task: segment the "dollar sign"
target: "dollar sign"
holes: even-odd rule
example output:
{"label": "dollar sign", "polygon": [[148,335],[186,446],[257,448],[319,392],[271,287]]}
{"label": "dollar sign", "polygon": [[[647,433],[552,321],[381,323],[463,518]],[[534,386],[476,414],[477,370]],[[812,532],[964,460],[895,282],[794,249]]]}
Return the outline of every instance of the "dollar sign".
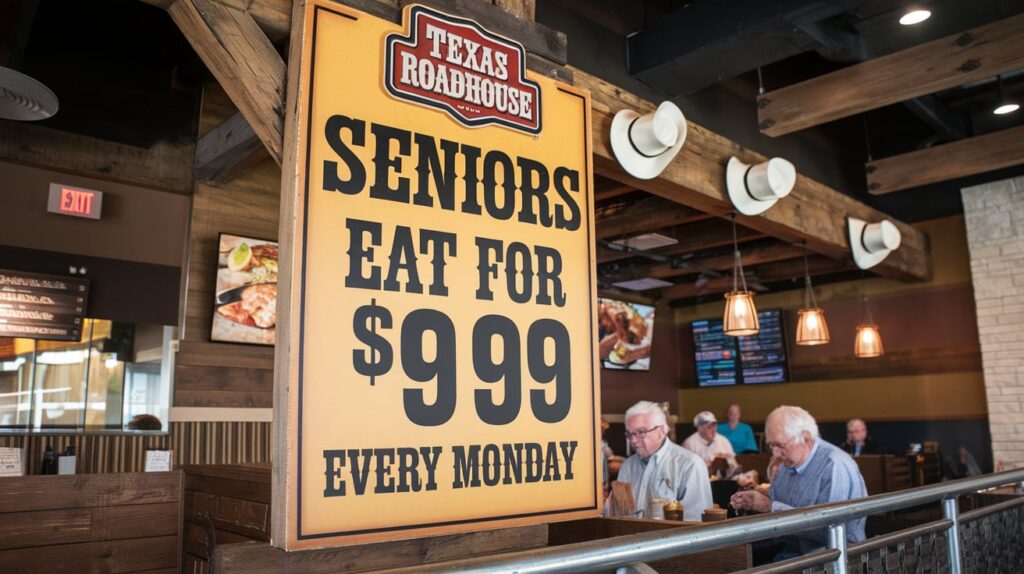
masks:
{"label": "dollar sign", "polygon": [[355,311],[353,322],[353,329],[357,338],[369,347],[368,351],[361,349],[353,350],[353,362],[355,370],[360,374],[369,377],[371,386],[375,385],[375,378],[386,373],[391,369],[393,362],[393,350],[391,345],[384,337],[377,333],[378,323],[380,329],[390,329],[392,325],[392,315],[387,308],[376,305],[376,300],[371,298],[371,303],[360,307]]}

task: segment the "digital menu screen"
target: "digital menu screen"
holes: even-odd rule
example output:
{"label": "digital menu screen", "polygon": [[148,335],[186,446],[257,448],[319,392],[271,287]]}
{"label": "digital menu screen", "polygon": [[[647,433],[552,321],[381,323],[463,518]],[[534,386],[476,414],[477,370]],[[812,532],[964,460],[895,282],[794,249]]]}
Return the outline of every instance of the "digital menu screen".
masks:
{"label": "digital menu screen", "polygon": [[738,380],[738,355],[735,337],[728,336],[723,333],[723,324],[721,320],[705,320],[692,323],[695,348],[695,360],[698,382],[700,386],[716,386],[737,384]]}
{"label": "digital menu screen", "polygon": [[45,340],[74,341],[80,340],[88,293],[88,280],[0,269],[0,337],[12,337]]}
{"label": "digital menu screen", "polygon": [[759,313],[759,332],[756,336],[738,337],[740,360],[742,367],[742,382],[746,384],[769,383],[784,382],[788,380],[785,341],[780,310],[766,310]]}
{"label": "digital menu screen", "polygon": [[727,336],[723,332],[723,322],[719,319],[697,321],[692,323],[695,351],[695,367],[699,386],[704,387],[743,384],[775,383],[788,381],[788,369],[781,309],[759,311],[760,332],[756,335],[744,337]]}

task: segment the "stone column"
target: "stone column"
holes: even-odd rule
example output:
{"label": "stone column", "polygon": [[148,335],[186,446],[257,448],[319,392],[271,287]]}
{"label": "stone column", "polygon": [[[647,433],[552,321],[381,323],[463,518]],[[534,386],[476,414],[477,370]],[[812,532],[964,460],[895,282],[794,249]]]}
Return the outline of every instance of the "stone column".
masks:
{"label": "stone column", "polygon": [[1004,469],[1024,466],[1024,176],[963,189],[962,193],[981,346],[994,462],[998,469],[1001,462]]}

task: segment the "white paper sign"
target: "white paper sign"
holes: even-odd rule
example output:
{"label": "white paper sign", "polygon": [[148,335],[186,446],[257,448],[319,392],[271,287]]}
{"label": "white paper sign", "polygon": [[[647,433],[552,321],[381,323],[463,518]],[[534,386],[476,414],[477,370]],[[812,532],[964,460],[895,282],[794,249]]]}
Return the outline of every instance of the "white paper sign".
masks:
{"label": "white paper sign", "polygon": [[23,476],[22,457],[22,449],[15,447],[0,447],[0,476]]}
{"label": "white paper sign", "polygon": [[169,450],[146,450],[145,472],[153,472],[170,471],[172,455],[173,451]]}
{"label": "white paper sign", "polygon": [[71,475],[75,474],[77,457],[74,455],[62,455],[58,457],[58,475]]}

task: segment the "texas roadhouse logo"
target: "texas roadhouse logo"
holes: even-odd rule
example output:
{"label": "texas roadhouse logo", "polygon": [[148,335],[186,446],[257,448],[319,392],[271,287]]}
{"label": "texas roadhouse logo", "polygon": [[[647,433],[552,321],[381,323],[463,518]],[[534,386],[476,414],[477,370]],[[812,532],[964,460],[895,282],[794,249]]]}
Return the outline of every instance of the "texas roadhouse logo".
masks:
{"label": "texas roadhouse logo", "polygon": [[534,134],[541,132],[540,85],[525,78],[525,50],[520,44],[489,32],[473,21],[438,12],[422,6],[415,6],[410,10],[406,34],[389,34],[386,38],[384,81],[386,90],[396,98],[443,110],[464,126],[475,127],[496,124]]}

